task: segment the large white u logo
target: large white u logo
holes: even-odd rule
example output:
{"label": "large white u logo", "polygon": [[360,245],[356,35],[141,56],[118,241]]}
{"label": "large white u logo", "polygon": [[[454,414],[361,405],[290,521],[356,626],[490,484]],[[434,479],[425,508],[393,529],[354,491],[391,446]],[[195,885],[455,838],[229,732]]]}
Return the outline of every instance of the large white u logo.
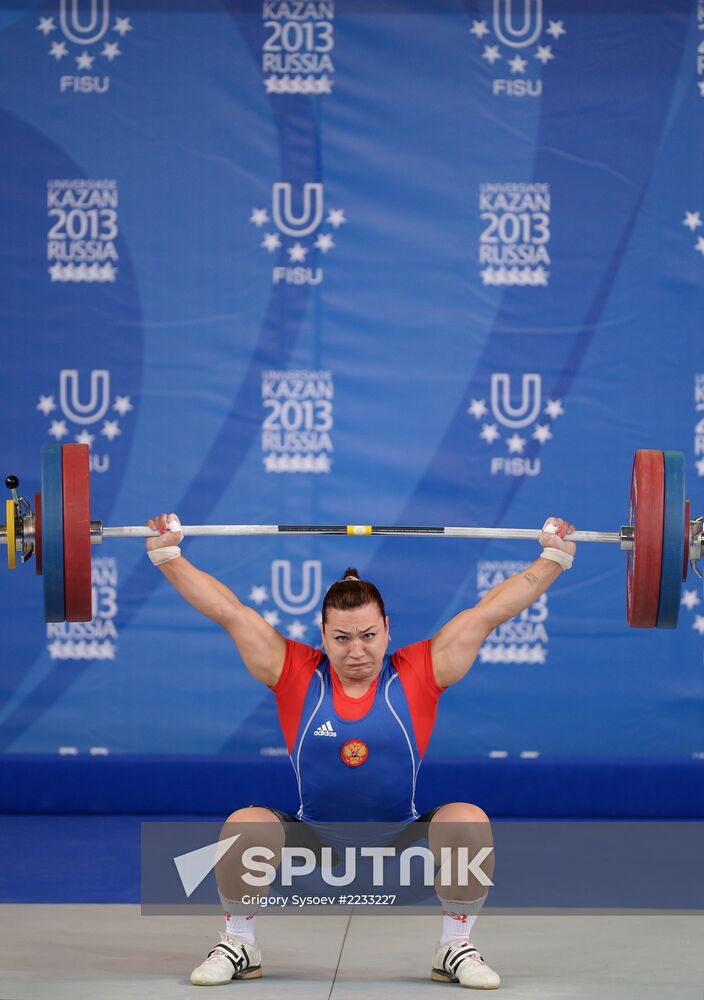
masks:
{"label": "large white u logo", "polygon": [[303,187],[303,208],[302,215],[296,217],[293,212],[292,195],[292,185],[284,181],[273,184],[272,205],[272,213],[274,222],[280,231],[291,237],[303,237],[313,232],[321,224],[323,213],[323,183],[306,183]]}
{"label": "large white u logo", "polygon": [[302,565],[302,585],[299,594],[293,594],[291,583],[291,564],[289,560],[273,560],[272,565],[272,575],[271,579],[273,599],[279,608],[290,614],[303,614],[313,609],[320,601],[322,594],[322,566],[319,560],[305,560]]}
{"label": "large white u logo", "polygon": [[521,401],[517,408],[511,404],[510,375],[506,373],[494,373],[491,378],[491,405],[494,416],[502,424],[510,428],[519,428],[524,427],[534,421],[539,412],[541,404],[541,378],[539,374],[524,374],[522,378]]}
{"label": "large white u logo", "polygon": [[60,375],[60,403],[62,411],[66,417],[76,423],[84,425],[95,423],[103,417],[108,409],[110,398],[110,376],[108,370],[92,370],[90,381],[90,395],[89,402],[85,404],[80,401],[78,383],[79,375],[77,370],[61,370]]}
{"label": "large white u logo", "polygon": [[[81,0],[81,4],[84,8],[83,17],[79,16],[79,0],[61,0],[60,7],[60,23],[62,32],[70,41],[82,45],[92,44],[102,38],[109,26],[109,0]],[[70,14],[68,9],[70,3]]]}
{"label": "large white u logo", "polygon": [[543,21],[542,0],[523,0],[523,22],[519,27],[515,27],[512,8],[514,0],[494,0],[493,7],[493,27],[496,35],[502,43],[514,48],[522,48],[535,42],[542,32]]}

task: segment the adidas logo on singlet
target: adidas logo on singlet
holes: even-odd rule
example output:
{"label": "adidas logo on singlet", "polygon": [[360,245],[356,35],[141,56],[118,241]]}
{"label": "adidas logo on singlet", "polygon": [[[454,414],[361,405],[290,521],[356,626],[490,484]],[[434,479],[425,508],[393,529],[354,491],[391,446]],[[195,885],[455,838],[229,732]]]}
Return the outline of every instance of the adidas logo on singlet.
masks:
{"label": "adidas logo on singlet", "polygon": [[324,736],[335,737],[338,735],[334,730],[330,721],[327,721],[316,729],[314,732],[313,736]]}

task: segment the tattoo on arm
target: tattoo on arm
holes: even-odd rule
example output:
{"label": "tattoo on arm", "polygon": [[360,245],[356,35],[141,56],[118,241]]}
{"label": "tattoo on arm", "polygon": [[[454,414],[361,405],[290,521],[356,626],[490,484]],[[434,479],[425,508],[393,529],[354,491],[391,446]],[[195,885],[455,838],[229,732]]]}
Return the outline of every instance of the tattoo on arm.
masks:
{"label": "tattoo on arm", "polygon": [[524,574],[524,579],[530,584],[535,584],[539,582],[539,578],[534,574],[529,571]]}

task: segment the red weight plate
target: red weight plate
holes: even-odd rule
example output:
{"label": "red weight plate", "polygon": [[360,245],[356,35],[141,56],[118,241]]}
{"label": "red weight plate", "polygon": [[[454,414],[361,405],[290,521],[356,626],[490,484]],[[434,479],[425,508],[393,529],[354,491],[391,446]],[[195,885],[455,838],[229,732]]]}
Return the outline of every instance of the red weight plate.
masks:
{"label": "red weight plate", "polygon": [[37,576],[42,575],[42,514],[41,503],[42,495],[38,491],[35,495],[35,540],[34,544],[35,552],[35,572]]}
{"label": "red weight plate", "polygon": [[656,626],[658,613],[662,560],[664,505],[664,461],[662,451],[640,450],[635,453],[632,471],[630,513],[629,522],[634,529],[633,549],[628,553],[627,566],[627,613],[629,626],[639,628],[651,628]]}
{"label": "red weight plate", "polygon": [[690,522],[691,512],[690,501],[685,499],[684,530],[683,565],[682,581],[685,582],[687,578],[689,563],[690,533]]}
{"label": "red weight plate", "polygon": [[64,549],[64,572],[66,620],[75,622],[90,621],[92,617],[90,515],[89,469],[89,449],[87,445],[72,444],[62,446],[63,487]]}

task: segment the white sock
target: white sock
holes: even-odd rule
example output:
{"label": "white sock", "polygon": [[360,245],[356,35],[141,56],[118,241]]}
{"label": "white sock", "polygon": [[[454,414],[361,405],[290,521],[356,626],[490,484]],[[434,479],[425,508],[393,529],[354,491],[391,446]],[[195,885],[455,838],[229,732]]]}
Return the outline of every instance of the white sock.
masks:
{"label": "white sock", "polygon": [[256,911],[254,910],[248,914],[233,914],[229,911],[241,905],[235,901],[225,898],[221,892],[219,892],[220,900],[225,911],[226,929],[227,933],[247,943],[253,944],[255,942],[256,930]]}
{"label": "white sock", "polygon": [[247,943],[254,944],[256,936],[256,914],[247,915],[226,913],[226,930],[228,934],[238,939]]}
{"label": "white sock", "polygon": [[442,926],[440,938],[440,944],[444,945],[459,940],[469,940],[471,930],[473,925],[477,918],[477,915],[460,914],[443,911],[442,918]]}
{"label": "white sock", "polygon": [[460,940],[469,940],[471,930],[485,901],[486,896],[476,900],[464,901],[440,899],[443,905],[442,924],[440,943],[444,945]]}

